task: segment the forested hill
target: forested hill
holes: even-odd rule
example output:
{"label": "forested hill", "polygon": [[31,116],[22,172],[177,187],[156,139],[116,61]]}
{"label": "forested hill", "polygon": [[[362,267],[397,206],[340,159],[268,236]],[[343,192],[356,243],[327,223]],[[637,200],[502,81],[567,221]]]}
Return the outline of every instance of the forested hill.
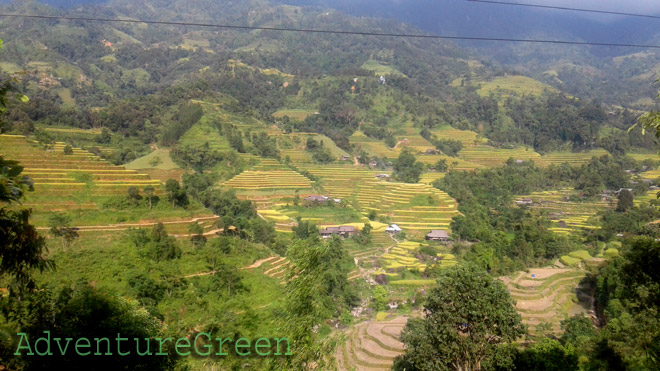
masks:
{"label": "forested hill", "polygon": [[[640,140],[624,134],[638,113],[603,104],[580,96],[569,96],[543,83],[520,75],[446,41],[421,39],[265,31],[241,31],[200,27],[3,18],[0,36],[6,43],[0,55],[2,69],[7,73],[28,72],[18,76],[24,89],[32,99],[30,104],[15,107],[9,114],[9,121],[17,125],[58,125],[82,127],[106,127],[125,136],[137,137],[146,143],[171,129],[178,107],[193,99],[223,104],[223,109],[278,125],[281,130],[312,131],[327,135],[345,150],[361,154],[351,136],[359,132],[381,143],[385,149],[367,153],[387,158],[387,149],[406,136],[418,135],[420,147],[444,147],[427,131],[446,125],[477,132],[494,146],[529,146],[540,152],[569,149],[578,151],[602,147],[613,153],[627,151],[634,147],[652,148],[652,139]],[[390,21],[353,17],[331,10],[271,4],[261,0],[223,2],[221,7],[215,1],[151,0],[129,1],[115,0],[68,9],[54,8],[36,1],[17,2],[2,7],[5,12],[87,16],[293,28],[345,30],[421,34],[416,28]]]}

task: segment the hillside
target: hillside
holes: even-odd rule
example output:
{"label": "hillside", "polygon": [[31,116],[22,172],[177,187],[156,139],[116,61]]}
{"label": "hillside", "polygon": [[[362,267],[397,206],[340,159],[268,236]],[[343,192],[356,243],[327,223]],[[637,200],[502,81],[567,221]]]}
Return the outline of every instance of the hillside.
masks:
{"label": "hillside", "polygon": [[[179,341],[161,358],[104,357],[109,369],[224,369],[269,370],[328,369],[453,368],[474,349],[489,348],[470,368],[547,369],[566,364],[566,370],[643,368],[653,362],[644,344],[630,342],[634,319],[656,329],[657,275],[635,275],[634,266],[651,266],[658,246],[660,212],[655,198],[660,172],[656,139],[633,124],[652,104],[640,89],[659,70],[654,52],[593,58],[575,49],[560,59],[561,49],[515,45],[488,53],[444,40],[371,36],[359,33],[425,34],[415,26],[377,18],[353,16],[328,8],[288,5],[281,1],[112,0],[49,5],[33,0],[0,4],[0,12],[240,25],[249,27],[356,31],[340,34],[139,23],[0,17],[0,111],[0,233],[0,262],[9,266],[0,271],[0,325],[8,333],[40,334],[50,329],[62,337],[126,332],[137,338],[169,338],[218,350],[217,357],[175,356]],[[223,345],[197,339],[205,334],[223,338],[271,340],[291,340],[291,357],[267,356],[240,357],[239,349],[222,357]],[[0,342],[0,365],[8,369],[70,368],[72,357],[12,357],[17,337]],[[99,365],[91,361],[75,366],[90,369]]]}

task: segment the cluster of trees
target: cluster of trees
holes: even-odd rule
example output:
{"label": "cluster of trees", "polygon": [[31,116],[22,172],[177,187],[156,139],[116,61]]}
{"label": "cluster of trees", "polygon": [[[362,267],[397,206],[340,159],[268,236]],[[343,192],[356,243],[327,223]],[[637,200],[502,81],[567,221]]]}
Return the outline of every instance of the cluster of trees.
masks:
{"label": "cluster of trees", "polygon": [[387,121],[378,121],[377,119],[376,123],[383,123],[385,125],[380,125],[362,124],[359,129],[368,137],[380,140],[384,140],[385,143],[388,147],[393,148],[397,142],[391,130],[390,130],[383,126],[387,125]]}
{"label": "cluster of trees", "polygon": [[394,163],[393,168],[393,177],[397,180],[409,183],[417,183],[424,169],[424,165],[420,162],[416,160],[415,156],[409,150],[403,150]]}
{"label": "cluster of trees", "polygon": [[306,150],[312,153],[312,157],[315,162],[322,164],[326,164],[335,161],[331,151],[325,146],[323,140],[317,141],[312,137],[309,137],[306,142]]}
{"label": "cluster of trees", "polygon": [[[447,192],[459,202],[459,210],[463,214],[453,218],[451,225],[454,237],[478,242],[466,250],[460,251],[468,261],[472,261],[494,273],[503,274],[550,261],[577,247],[576,242],[549,231],[550,223],[538,210],[513,207],[513,195],[528,194],[537,190],[567,186],[571,186],[589,196],[596,194],[606,187],[617,189],[628,186],[631,177],[624,169],[643,166],[630,158],[614,158],[603,156],[579,167],[572,167],[565,164],[542,169],[529,162],[519,164],[511,160],[501,168],[479,170],[471,173],[451,171],[442,179],[435,182],[435,186]],[[653,217],[655,212],[645,209],[639,210],[635,208],[628,211],[626,215],[636,215],[634,219],[608,213],[604,219],[605,229],[593,233],[593,238],[606,238],[614,233],[622,233],[617,222],[635,226],[634,231],[643,228],[643,221]],[[585,179],[586,174],[593,174],[595,187],[592,191],[586,192]]]}
{"label": "cluster of trees", "polygon": [[660,276],[656,268],[660,258],[660,243],[653,238],[645,237],[635,237],[624,242],[621,255],[611,258],[595,272],[592,278],[601,328],[595,329],[591,319],[584,317],[574,317],[562,322],[563,334],[560,340],[563,346],[580,359],[580,369],[658,369],[660,365],[660,349],[657,344],[660,339],[660,322],[658,314],[660,299]]}
{"label": "cluster of trees", "polygon": [[430,130],[426,126],[420,131],[420,135],[425,139],[431,143],[440,151],[448,156],[452,157],[456,157],[458,153],[463,147],[462,142],[458,140],[446,139],[437,139],[437,136],[433,135]]}
{"label": "cluster of trees", "polygon": [[203,111],[201,105],[195,103],[193,104],[187,103],[189,104],[183,104],[179,106],[177,111],[171,119],[170,123],[164,126],[161,133],[160,143],[164,146],[170,146],[175,145],[181,136],[196,123],[200,120],[203,115]]}

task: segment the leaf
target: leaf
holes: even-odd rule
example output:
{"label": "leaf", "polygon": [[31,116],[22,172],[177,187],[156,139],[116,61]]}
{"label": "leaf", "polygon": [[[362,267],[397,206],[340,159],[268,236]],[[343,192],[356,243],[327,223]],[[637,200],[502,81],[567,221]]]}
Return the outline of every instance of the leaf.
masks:
{"label": "leaf", "polygon": [[19,175],[23,170],[23,167],[21,166],[14,166],[9,170],[8,175],[10,177],[15,177]]}
{"label": "leaf", "polygon": [[25,95],[23,95],[21,94],[19,98],[23,103],[25,103],[29,102],[29,98]]}

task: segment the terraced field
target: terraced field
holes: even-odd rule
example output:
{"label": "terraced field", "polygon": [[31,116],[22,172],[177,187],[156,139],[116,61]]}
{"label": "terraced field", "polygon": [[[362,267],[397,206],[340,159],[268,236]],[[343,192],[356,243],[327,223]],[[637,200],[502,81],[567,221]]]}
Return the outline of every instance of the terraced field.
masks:
{"label": "terraced field", "polygon": [[588,229],[598,229],[597,221],[591,220],[598,212],[611,208],[613,204],[607,201],[587,202],[573,202],[568,199],[570,195],[574,193],[570,187],[558,190],[534,192],[529,195],[519,196],[516,200],[521,200],[525,198],[531,199],[534,203],[531,207],[549,211],[553,224],[550,229],[556,233],[565,234],[569,234],[573,232]]}
{"label": "terraced field", "polygon": [[281,134],[275,135],[282,159],[289,158],[290,161],[295,164],[306,163],[314,163],[312,153],[306,150],[306,143],[308,138],[311,138],[318,142],[322,142],[324,147],[329,150],[335,160],[339,160],[343,156],[349,156],[347,152],[335,145],[335,143],[329,138],[327,136],[314,133],[292,133],[288,134]]}
{"label": "terraced field", "polygon": [[375,210],[378,215],[386,215],[392,221],[408,232],[419,233],[434,229],[448,229],[451,219],[458,214],[457,203],[445,193],[427,184],[411,184],[378,180],[373,176],[379,172],[362,168],[333,166],[321,167],[305,167],[311,173],[322,178],[321,184],[329,196],[341,198],[354,199],[364,214],[370,210]]}
{"label": "terraced field", "polygon": [[[31,177],[39,191],[38,195],[28,195],[28,203],[35,197],[39,196],[40,211],[67,209],[78,203],[70,199],[73,193],[89,193],[92,197],[119,194],[125,194],[128,187],[134,186],[140,188],[153,185],[157,190],[156,194],[162,194],[160,180],[152,180],[148,175],[139,173],[135,170],[128,170],[120,166],[115,166],[87,151],[77,148],[73,148],[73,154],[65,155],[63,151],[65,144],[60,142],[55,144],[52,151],[45,151],[32,142],[22,136],[0,135],[0,154],[6,158],[19,161],[21,165],[25,167],[23,174]],[[81,208],[95,208],[94,203],[81,204]]]}
{"label": "terraced field", "polygon": [[272,256],[267,258],[256,261],[252,265],[240,268],[242,270],[258,270],[263,274],[269,277],[280,280],[280,284],[284,284],[286,275],[290,262],[289,260],[283,257],[277,256]]}
{"label": "terraced field", "polygon": [[516,308],[522,317],[523,321],[528,327],[532,335],[560,335],[560,324],[561,320],[577,314],[589,314],[591,309],[591,300],[589,288],[580,282],[587,276],[585,270],[566,268],[535,268],[525,272],[520,272],[512,278],[505,277],[501,278],[506,284],[512,297],[516,302]]}
{"label": "terraced field", "polygon": [[[470,82],[473,86],[479,86],[477,93],[482,96],[488,96],[491,94],[501,94],[503,99],[513,94],[518,95],[539,95],[546,91],[557,91],[551,86],[525,76],[515,75],[510,75],[496,77],[490,80],[484,80],[483,78],[473,77]],[[463,78],[458,78],[452,82],[452,86],[459,86],[464,83]]]}
{"label": "terraced field", "polygon": [[346,338],[345,342],[337,347],[335,354],[336,366],[341,371],[363,371],[390,370],[393,364],[394,358],[404,352],[404,346],[399,339],[401,333],[408,319],[407,317],[398,317],[394,319],[386,321],[370,321],[361,323],[350,328],[344,332]]}
{"label": "terraced field", "polygon": [[540,166],[548,166],[553,164],[557,164],[568,163],[571,165],[579,165],[590,161],[592,157],[596,156],[596,158],[609,153],[603,149],[596,149],[586,152],[551,152],[542,156],[539,160],[535,160],[536,164]]}
{"label": "terraced field", "polygon": [[[281,195],[293,195],[297,190],[301,191],[310,192],[312,188],[311,180],[292,170],[286,169],[265,169],[262,167],[263,170],[248,170],[221,184],[223,186],[237,190],[237,194],[254,194],[271,193]],[[267,166],[262,163],[262,166]]]}
{"label": "terraced field", "polygon": [[[388,253],[381,255],[380,258],[385,264],[382,269],[375,272],[374,274],[384,274],[391,278],[398,278],[400,269],[415,269],[421,272],[425,271],[426,265],[417,258],[415,250],[421,246],[420,242],[407,241],[396,244],[396,247],[391,248]],[[447,253],[439,253],[437,256],[437,264],[443,267],[453,266],[457,263],[454,255]],[[391,283],[398,282],[393,280]]]}

